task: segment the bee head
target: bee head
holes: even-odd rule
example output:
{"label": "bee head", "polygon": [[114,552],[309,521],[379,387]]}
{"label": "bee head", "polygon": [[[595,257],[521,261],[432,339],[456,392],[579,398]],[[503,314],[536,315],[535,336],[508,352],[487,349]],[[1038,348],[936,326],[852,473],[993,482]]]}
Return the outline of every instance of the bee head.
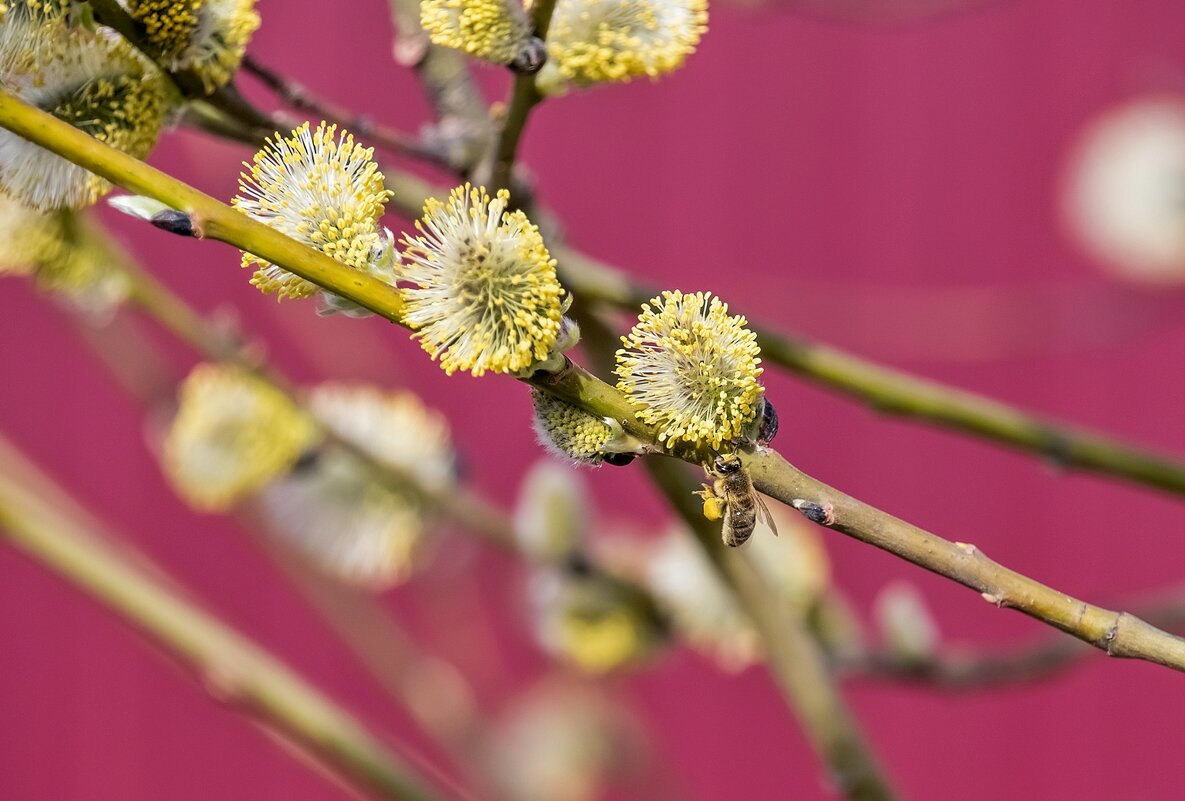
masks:
{"label": "bee head", "polygon": [[727,457],[721,456],[717,456],[714,464],[715,472],[720,475],[724,476],[733,474],[741,470],[741,464],[739,459],[734,456]]}

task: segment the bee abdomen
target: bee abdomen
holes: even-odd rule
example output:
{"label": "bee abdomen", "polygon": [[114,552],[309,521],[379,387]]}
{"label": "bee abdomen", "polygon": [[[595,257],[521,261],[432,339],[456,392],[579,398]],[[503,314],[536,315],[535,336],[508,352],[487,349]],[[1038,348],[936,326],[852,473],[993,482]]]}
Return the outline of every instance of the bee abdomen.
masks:
{"label": "bee abdomen", "polygon": [[734,505],[729,508],[722,530],[723,543],[733,548],[742,545],[752,536],[756,522],[756,507],[738,508]]}

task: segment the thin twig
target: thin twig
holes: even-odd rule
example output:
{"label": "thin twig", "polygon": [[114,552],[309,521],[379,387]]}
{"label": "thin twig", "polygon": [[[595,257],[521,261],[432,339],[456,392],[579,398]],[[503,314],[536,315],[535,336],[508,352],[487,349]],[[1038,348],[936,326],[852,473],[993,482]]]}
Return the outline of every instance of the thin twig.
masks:
{"label": "thin twig", "polygon": [[389,0],[391,16],[398,33],[395,49],[397,58],[410,63],[417,73],[440,120],[459,119],[484,128],[489,123],[486,104],[472,79],[467,58],[460,51],[431,44],[420,26],[420,0]]}
{"label": "thin twig", "polygon": [[[1185,641],[1159,630],[1130,615],[1084,604],[992,562],[976,550],[949,542],[843,495],[798,471],[770,450],[752,456],[747,460],[760,490],[786,503],[809,502],[808,511],[843,509],[835,528],[988,595],[1001,605],[1008,605],[1081,638],[1114,655],[1139,658],[1185,671]],[[85,133],[0,91],[0,125],[134,192],[147,195],[191,215],[196,232],[233,244],[395,322],[401,320],[402,302],[397,289],[340,264],[167,175],[90,137]],[[557,373],[538,372],[528,382],[595,415],[619,420],[625,431],[658,448],[657,431],[637,419],[633,404],[618,390],[567,360]],[[709,455],[703,448],[676,454],[692,463],[705,464]]]}
{"label": "thin twig", "polygon": [[396,60],[414,69],[435,112],[437,124],[427,138],[440,139],[440,149],[448,154],[450,162],[466,171],[474,165],[488,148],[493,131],[487,103],[473,80],[468,59],[460,51],[432,44],[421,27],[420,0],[389,0],[391,16],[397,31],[394,50]]}
{"label": "thin twig", "polygon": [[[488,183],[491,193],[511,188],[519,144],[531,112],[544,99],[536,85],[536,75],[529,73],[516,75],[511,95],[498,135],[491,149],[492,161],[489,167],[490,178]],[[532,8],[531,17],[535,36],[542,40],[546,38],[556,0],[536,0]]]}
{"label": "thin twig", "polygon": [[242,67],[243,71],[253,76],[278,95],[285,104],[299,111],[313,113],[326,121],[340,125],[360,137],[387,151],[425,161],[450,170],[457,168],[445,155],[416,137],[357,115],[350,110],[314,95],[303,86],[264,66],[248,54],[243,60]]}
{"label": "thin twig", "polygon": [[[143,557],[130,559],[86,526],[66,515],[58,498],[65,495],[4,440],[0,440],[0,538],[65,579],[148,636],[194,672],[214,699],[246,713],[312,754],[351,785],[380,798],[407,801],[429,801],[440,797],[407,763],[389,751],[357,721],[272,656],[167,586]],[[51,498],[29,489],[33,483],[51,488]]]}

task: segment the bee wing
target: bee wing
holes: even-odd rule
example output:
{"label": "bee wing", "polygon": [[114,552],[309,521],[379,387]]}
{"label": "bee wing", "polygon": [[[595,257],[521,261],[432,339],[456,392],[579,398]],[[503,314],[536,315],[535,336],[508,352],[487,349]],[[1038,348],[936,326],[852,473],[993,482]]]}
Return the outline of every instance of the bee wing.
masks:
{"label": "bee wing", "polygon": [[754,491],[754,497],[756,501],[758,517],[759,521],[764,522],[775,536],[778,536],[778,531],[772,515],[764,500],[758,492]]}

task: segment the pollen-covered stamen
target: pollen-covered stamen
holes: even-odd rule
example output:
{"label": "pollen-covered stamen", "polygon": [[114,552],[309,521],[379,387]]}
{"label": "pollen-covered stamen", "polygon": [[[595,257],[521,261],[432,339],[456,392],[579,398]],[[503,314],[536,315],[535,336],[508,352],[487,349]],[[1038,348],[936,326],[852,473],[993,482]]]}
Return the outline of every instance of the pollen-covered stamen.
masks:
{"label": "pollen-covered stamen", "polygon": [[377,591],[401,582],[412,574],[423,546],[426,521],[412,494],[385,484],[367,464],[340,448],[328,447],[303,470],[289,472],[260,491],[257,502],[266,526],[283,545],[293,548],[334,579]]}
{"label": "pollen-covered stamen", "polygon": [[435,44],[460,50],[482,60],[498,64],[511,64],[522,59],[533,46],[531,40],[532,33],[530,21],[522,5],[516,0],[421,0],[421,25]]}
{"label": "pollen-covered stamen", "polygon": [[224,510],[246,495],[253,493],[292,466],[304,450],[316,441],[316,423],[293,404],[283,392],[247,370],[218,364],[201,364],[192,371],[180,388],[178,411],[163,441],[163,469],[177,492],[196,508],[209,511]]}
{"label": "pollen-covered stamen", "polygon": [[[33,14],[11,11],[0,28],[0,85],[20,99],[79,128],[103,142],[139,158],[149,153],[160,131],[167,106],[163,80],[158,71],[142,59],[126,42],[107,32],[67,28],[60,18],[53,23]],[[80,208],[94,202],[110,188],[109,183],[90,172],[7,131],[0,131],[0,189],[37,209]]]}
{"label": "pollen-covered stamen", "polygon": [[558,0],[549,29],[547,41],[549,60],[540,77],[540,84],[548,91],[560,91],[569,83],[578,86],[607,82],[622,82],[645,76],[656,78],[677,69],[694,50],[707,27],[707,0]]}
{"label": "pollen-covered stamen", "polygon": [[[383,177],[373,159],[373,149],[356,144],[353,136],[323,122],[313,131],[307,122],[287,136],[271,138],[240,177],[240,194],[231,203],[249,216],[320,251],[349,267],[385,278],[391,250],[379,222],[391,193],[384,188]],[[266,294],[276,293],[279,298],[305,298],[317,291],[316,285],[244,251],[242,265],[258,267],[250,282]]]}
{"label": "pollen-covered stamen", "polygon": [[448,422],[441,413],[426,406],[414,393],[407,391],[385,391],[372,387],[326,383],[316,387],[309,395],[309,407],[322,424],[381,463],[414,476],[425,488],[442,491],[454,482],[456,463]]}
{"label": "pollen-covered stamen", "polygon": [[428,542],[427,531],[434,510],[425,499],[424,490],[441,493],[455,481],[455,461],[446,420],[409,392],[386,392],[372,387],[323,384],[309,392],[309,408],[321,424],[380,464],[411,476],[414,487],[395,484],[366,461],[336,443],[326,443],[312,462],[268,486],[260,495],[260,505],[269,526],[284,542],[304,552],[314,563],[337,579],[374,588],[387,587],[410,576]]}
{"label": "pollen-covered stamen", "polygon": [[142,24],[146,42],[156,56],[167,62],[171,62],[180,57],[189,46],[199,25],[199,11],[203,5],[203,0],[124,0],[131,17]]}
{"label": "pollen-covered stamen", "polygon": [[406,236],[399,281],[412,285],[401,289],[405,304],[404,320],[415,332],[425,350],[438,359],[447,374],[463,369],[477,376],[487,371],[515,373],[547,358],[557,341],[561,326],[561,288],[556,277],[555,260],[550,257],[539,232],[522,211],[506,212],[509,195],[504,189],[492,200],[484,189],[466,185],[454,189],[446,203],[431,198],[426,204],[424,218],[415,224],[421,236]]}
{"label": "pollen-covered stamen", "polygon": [[659,440],[669,445],[684,442],[718,448],[726,441],[741,438],[758,412],[764,389],[757,381],[762,372],[755,335],[745,327],[745,317],[728,315],[727,305],[707,293],[684,294],[677,292],[665,292],[645,305],[637,323],[622,341],[625,347],[617,352],[618,387],[640,407],[638,417],[659,429]]}
{"label": "pollen-covered stamen", "polygon": [[254,9],[254,0],[120,0],[131,16],[144,26],[146,45],[151,56],[172,70],[192,69],[201,79],[206,91],[210,92],[229,81],[240,64],[248,42],[260,23],[260,17]]}

